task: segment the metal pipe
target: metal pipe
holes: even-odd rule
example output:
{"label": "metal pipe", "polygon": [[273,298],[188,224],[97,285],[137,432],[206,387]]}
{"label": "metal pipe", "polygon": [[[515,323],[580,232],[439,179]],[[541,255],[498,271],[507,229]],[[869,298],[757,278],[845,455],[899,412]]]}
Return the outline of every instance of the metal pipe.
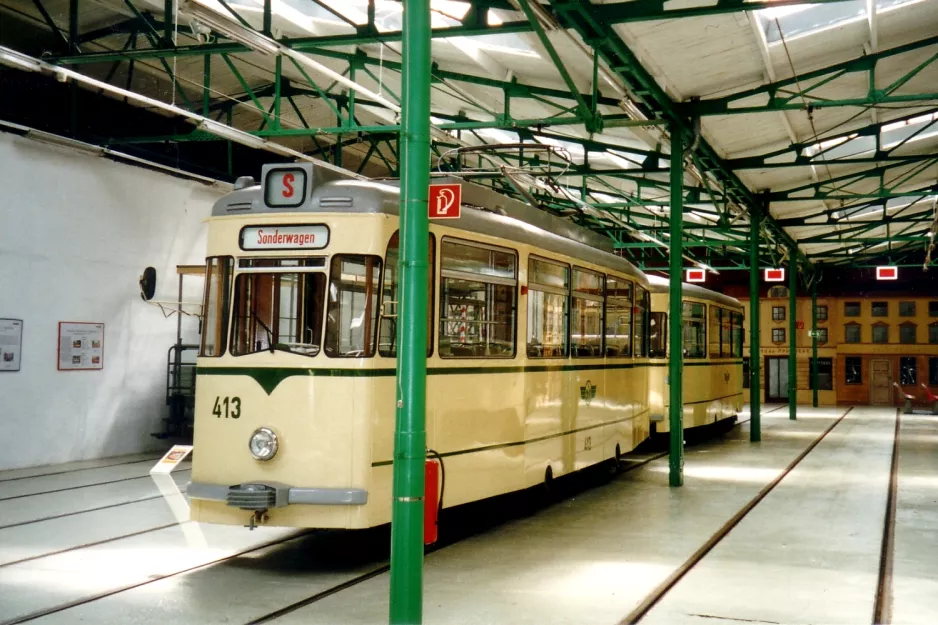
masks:
{"label": "metal pipe", "polygon": [[789,271],[789,344],[788,377],[789,418],[793,420],[797,419],[797,344],[796,335],[797,299],[796,301],[798,268],[797,261],[797,249],[792,249],[790,254]]}
{"label": "metal pipe", "polygon": [[817,291],[818,277],[816,274],[811,284],[812,290],[812,360],[813,364],[811,372],[812,400],[812,404],[815,408],[819,406],[818,395],[818,353],[817,330]]}
{"label": "metal pipe", "polygon": [[428,288],[428,242],[429,238],[428,205],[430,161],[430,0],[408,0],[403,9],[403,99],[401,144],[402,172],[400,219],[401,258],[400,266],[401,305],[398,335],[397,384],[397,401],[393,479],[389,622],[393,625],[414,625],[422,622],[422,592],[424,485],[424,466],[426,454],[426,371]]}
{"label": "metal pipe", "polygon": [[682,277],[683,181],[683,135],[677,128],[672,134],[670,165],[671,200],[670,211],[670,273],[669,312],[670,316],[669,331],[671,337],[669,363],[669,484],[673,487],[683,486],[683,386],[682,379],[683,357],[682,306]]}
{"label": "metal pipe", "polygon": [[759,274],[760,270],[759,249],[760,226],[762,206],[753,206],[750,211],[750,260],[749,264],[750,278],[750,410],[751,414],[750,425],[750,442],[761,442],[761,388],[760,343],[759,296]]}

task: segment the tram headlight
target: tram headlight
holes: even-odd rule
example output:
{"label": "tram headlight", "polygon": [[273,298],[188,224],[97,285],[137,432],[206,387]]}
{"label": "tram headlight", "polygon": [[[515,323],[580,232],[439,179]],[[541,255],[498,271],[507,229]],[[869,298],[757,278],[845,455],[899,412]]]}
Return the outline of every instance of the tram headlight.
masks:
{"label": "tram headlight", "polygon": [[270,428],[262,427],[254,431],[249,441],[249,449],[252,455],[256,460],[263,461],[268,461],[276,455],[279,446],[276,434]]}

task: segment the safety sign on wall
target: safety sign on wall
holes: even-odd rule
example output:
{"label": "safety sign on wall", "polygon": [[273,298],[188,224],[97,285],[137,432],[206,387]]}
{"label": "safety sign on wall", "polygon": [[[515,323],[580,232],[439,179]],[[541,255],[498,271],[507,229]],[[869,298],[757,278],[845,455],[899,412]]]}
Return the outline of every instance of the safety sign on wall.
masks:
{"label": "safety sign on wall", "polygon": [[75,322],[59,322],[59,329],[58,370],[98,370],[103,369],[104,361],[104,333],[105,325],[101,323]]}
{"label": "safety sign on wall", "polygon": [[14,372],[20,370],[21,362],[22,341],[23,321],[19,319],[10,319],[2,318],[0,321],[0,372]]}

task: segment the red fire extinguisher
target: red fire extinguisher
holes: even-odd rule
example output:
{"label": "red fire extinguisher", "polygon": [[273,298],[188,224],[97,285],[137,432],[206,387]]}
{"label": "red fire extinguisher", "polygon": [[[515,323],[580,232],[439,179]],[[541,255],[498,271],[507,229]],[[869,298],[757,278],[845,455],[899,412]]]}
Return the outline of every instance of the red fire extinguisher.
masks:
{"label": "red fire extinguisher", "polygon": [[426,546],[435,543],[438,538],[439,479],[440,471],[440,467],[437,461],[429,458],[425,460],[425,485],[424,508],[424,542]]}

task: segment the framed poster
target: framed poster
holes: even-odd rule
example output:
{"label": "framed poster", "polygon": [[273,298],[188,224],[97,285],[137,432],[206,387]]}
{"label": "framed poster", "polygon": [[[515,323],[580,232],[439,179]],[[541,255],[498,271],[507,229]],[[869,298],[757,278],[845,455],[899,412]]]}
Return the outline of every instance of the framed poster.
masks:
{"label": "framed poster", "polygon": [[14,319],[0,318],[0,372],[15,372],[20,370],[21,361],[23,321],[19,319]]}
{"label": "framed poster", "polygon": [[58,370],[103,370],[104,328],[104,323],[74,322],[59,322]]}

